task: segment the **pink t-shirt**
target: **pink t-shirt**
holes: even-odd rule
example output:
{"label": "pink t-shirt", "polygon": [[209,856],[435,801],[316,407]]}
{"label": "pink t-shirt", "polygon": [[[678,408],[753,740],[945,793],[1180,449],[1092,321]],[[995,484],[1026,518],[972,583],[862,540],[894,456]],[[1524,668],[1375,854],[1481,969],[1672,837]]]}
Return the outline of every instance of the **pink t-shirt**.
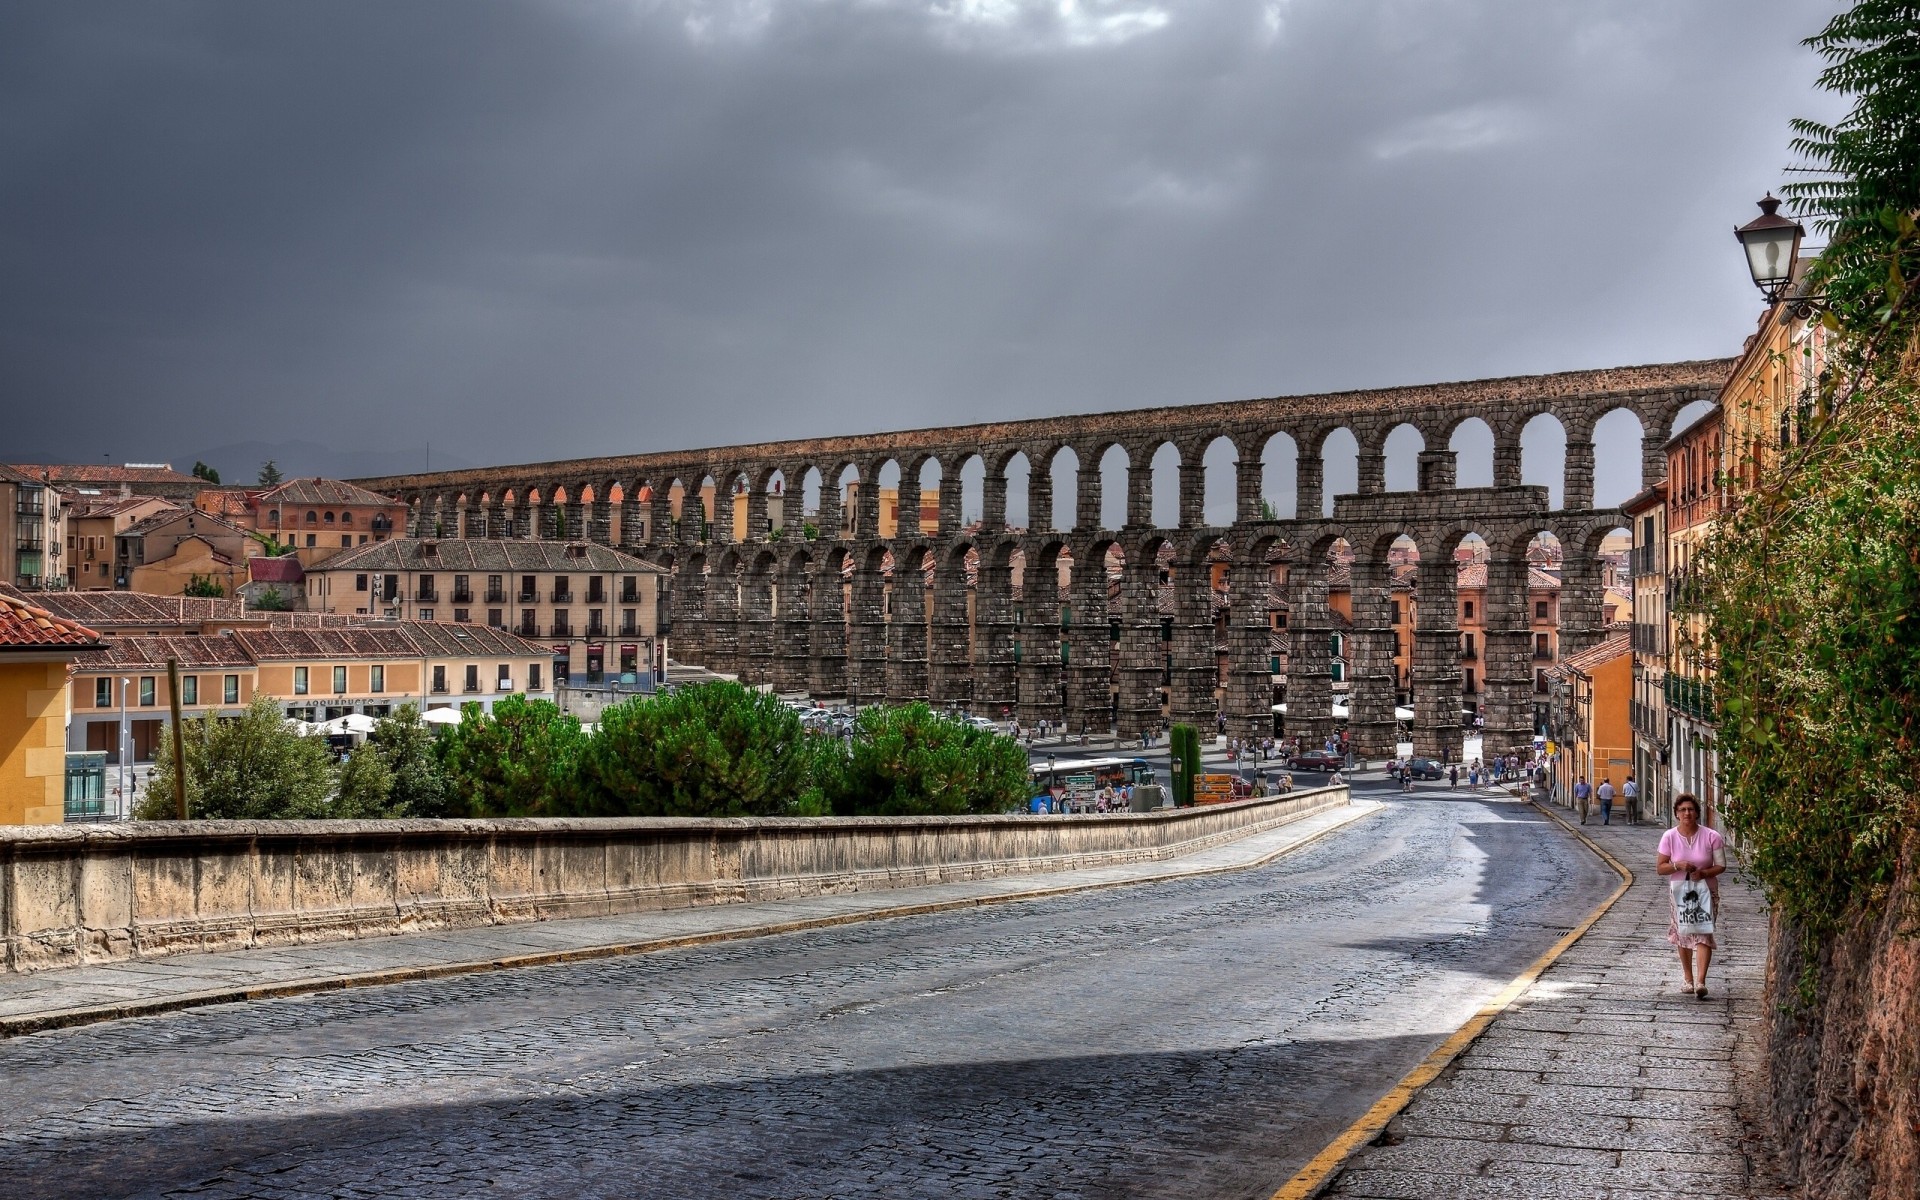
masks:
{"label": "pink t-shirt", "polygon": [[[1662,835],[1657,851],[1676,864],[1689,864],[1701,870],[1709,867],[1722,860],[1724,840],[1718,832],[1706,826],[1699,826],[1691,838],[1684,837],[1677,827],[1670,828]],[[1717,890],[1717,878],[1709,881]]]}

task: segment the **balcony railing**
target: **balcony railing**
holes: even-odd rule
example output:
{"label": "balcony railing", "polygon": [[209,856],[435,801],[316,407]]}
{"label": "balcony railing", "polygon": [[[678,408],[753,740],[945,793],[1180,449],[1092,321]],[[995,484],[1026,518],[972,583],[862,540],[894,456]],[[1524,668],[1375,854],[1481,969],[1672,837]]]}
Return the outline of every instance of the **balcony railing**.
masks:
{"label": "balcony railing", "polygon": [[449,690],[447,683],[443,680],[438,680],[433,683],[430,690],[434,694],[447,694]]}
{"label": "balcony railing", "polygon": [[585,636],[592,637],[605,636],[607,631],[600,620],[590,620],[587,625]]}
{"label": "balcony railing", "polygon": [[522,590],[517,597],[520,604],[533,604],[539,602],[538,592]]}
{"label": "balcony railing", "polygon": [[618,636],[627,637],[639,636],[640,631],[636,623],[630,622],[626,622],[621,624],[618,630]]}
{"label": "balcony railing", "polygon": [[558,604],[567,604],[573,602],[573,594],[570,589],[564,590],[557,588],[553,590],[551,597],[553,603]]}
{"label": "balcony railing", "polygon": [[519,636],[531,638],[538,636],[537,624],[531,620],[521,621],[517,629]]}
{"label": "balcony railing", "polygon": [[464,686],[463,690],[467,693],[478,693],[483,690],[478,681],[468,681]]}
{"label": "balcony railing", "polygon": [[1714,697],[1711,683],[1669,674],[1664,681],[1664,693],[1668,709],[1699,720],[1711,720],[1714,716]]}
{"label": "balcony railing", "polygon": [[551,636],[565,638],[573,636],[573,628],[570,622],[554,621],[551,626]]}
{"label": "balcony railing", "polygon": [[640,597],[636,588],[624,588],[620,593],[620,602],[624,604],[632,604],[639,603]]}
{"label": "balcony railing", "polygon": [[489,588],[485,594],[485,603],[490,604],[504,604],[506,601],[506,594],[504,589]]}
{"label": "balcony railing", "polygon": [[456,589],[452,594],[452,603],[459,604],[471,604],[473,599],[473,595],[470,589]]}
{"label": "balcony railing", "polygon": [[436,589],[418,589],[416,596],[417,601],[423,603],[436,603],[438,598]]}

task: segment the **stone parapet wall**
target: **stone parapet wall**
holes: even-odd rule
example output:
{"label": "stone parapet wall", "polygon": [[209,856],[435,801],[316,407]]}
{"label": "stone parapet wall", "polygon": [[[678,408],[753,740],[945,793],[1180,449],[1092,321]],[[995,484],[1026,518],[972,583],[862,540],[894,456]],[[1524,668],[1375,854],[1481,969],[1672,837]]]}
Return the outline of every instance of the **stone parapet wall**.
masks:
{"label": "stone parapet wall", "polygon": [[5,930],[4,970],[21,973],[88,963],[498,924],[875,890],[1172,858],[1273,828],[1350,801],[1345,786],[1228,804],[1142,814],[885,818],[692,819],[654,818],[405,821],[137,823],[119,826],[13,827],[0,832],[0,930]]}

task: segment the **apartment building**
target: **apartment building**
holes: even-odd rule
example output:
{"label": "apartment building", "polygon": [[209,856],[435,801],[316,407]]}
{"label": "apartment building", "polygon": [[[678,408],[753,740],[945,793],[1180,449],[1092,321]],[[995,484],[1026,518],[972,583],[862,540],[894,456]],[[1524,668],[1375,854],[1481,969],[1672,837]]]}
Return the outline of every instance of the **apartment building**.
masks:
{"label": "apartment building", "polygon": [[1667,484],[1662,480],[1621,505],[1634,533],[1631,555],[1632,603],[1631,628],[1632,688],[1629,716],[1633,739],[1634,771],[1644,814],[1664,822],[1670,812],[1672,793],[1667,768],[1670,751],[1669,719],[1665,699],[1669,622],[1666,588],[1666,518]]}
{"label": "apartment building", "polygon": [[385,541],[406,531],[408,507],[400,502],[341,481],[314,477],[289,480],[273,487],[261,489],[224,488],[203,490],[195,497],[194,506],[245,529],[252,530],[294,549],[294,555],[305,568],[354,547]]}
{"label": "apartment building", "polygon": [[69,682],[72,719],[66,735],[69,750],[104,752],[109,763],[151,761],[170,711],[167,660],[180,664],[182,710],[186,716],[238,714],[258,695],[275,696],[289,717],[318,722],[354,713],[380,717],[409,702],[425,710],[475,703],[488,710],[503,696],[517,693],[551,699],[548,647],[498,630],[417,622],[381,622],[329,627],[252,627],[211,634],[184,631],[105,637],[103,654],[73,666]]}
{"label": "apartment building", "polygon": [[31,590],[65,586],[64,555],[66,507],[62,493],[45,480],[18,469],[0,466],[0,562],[4,562],[4,578],[19,587]]}
{"label": "apartment building", "polygon": [[225,596],[237,596],[250,579],[247,559],[265,552],[263,546],[244,529],[223,518],[191,508],[173,508],[135,522],[115,535],[114,580],[117,589],[160,595],[183,595],[205,583],[217,585]]}
{"label": "apartment building", "polygon": [[1703,616],[1686,610],[1694,580],[1694,559],[1728,502],[1723,411],[1718,406],[1667,442],[1668,471],[1665,507],[1667,647],[1662,696],[1668,720],[1669,768],[1666,784],[1673,794],[1689,791],[1701,799],[1706,823],[1719,826],[1711,652]]}
{"label": "apartment building", "polygon": [[132,526],[159,514],[179,511],[179,505],[161,497],[80,492],[69,494],[66,528],[66,575],[68,587],[83,590],[104,590],[115,588],[113,569],[118,536]]}
{"label": "apartment building", "polygon": [[550,649],[553,676],[560,681],[602,682],[609,676],[635,675],[650,682],[664,679],[666,647],[660,633],[661,568],[599,544],[532,540],[447,540],[404,538],[347,550],[308,569],[305,598],[309,611],[376,616],[480,626],[546,642]]}
{"label": "apartment building", "polygon": [[1558,793],[1564,803],[1582,777],[1597,789],[1602,781],[1611,781],[1618,793],[1634,769],[1633,736],[1630,715],[1633,686],[1631,637],[1626,628],[1612,630],[1603,642],[1569,657],[1546,672],[1551,700],[1547,736],[1560,750],[1552,762]]}

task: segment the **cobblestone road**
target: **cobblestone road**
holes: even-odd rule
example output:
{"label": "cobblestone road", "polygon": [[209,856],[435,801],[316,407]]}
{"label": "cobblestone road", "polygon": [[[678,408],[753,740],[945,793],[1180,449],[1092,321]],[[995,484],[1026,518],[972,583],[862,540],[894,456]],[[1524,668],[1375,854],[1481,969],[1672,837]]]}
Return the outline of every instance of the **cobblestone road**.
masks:
{"label": "cobblestone road", "polygon": [[1385,811],[1259,869],[625,958],[205,1009],[0,1041],[0,1142],[11,1196],[384,1197],[400,1195],[622,1197],[1263,1197],[1612,888],[1615,876],[1530,808],[1458,798],[1394,800]]}

